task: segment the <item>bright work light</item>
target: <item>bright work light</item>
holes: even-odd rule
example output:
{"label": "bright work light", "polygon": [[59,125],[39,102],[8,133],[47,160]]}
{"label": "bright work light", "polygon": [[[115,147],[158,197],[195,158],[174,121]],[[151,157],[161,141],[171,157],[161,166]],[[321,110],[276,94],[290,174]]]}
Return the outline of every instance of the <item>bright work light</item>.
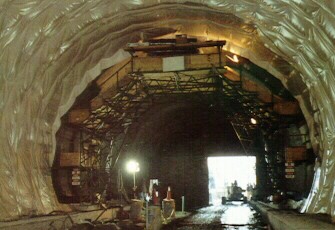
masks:
{"label": "bright work light", "polygon": [[139,172],[140,171],[139,164],[138,162],[131,160],[133,161],[130,161],[128,162],[126,167],[128,172],[133,173]]}
{"label": "bright work light", "polygon": [[257,120],[255,118],[251,118],[250,120],[252,124],[256,125],[257,124]]}
{"label": "bright work light", "polygon": [[132,160],[128,162],[126,167],[128,172],[133,174],[133,179],[134,185],[133,189],[135,193],[136,187],[136,182],[135,177],[136,179],[136,173],[140,171],[139,164],[139,163],[133,160]]}
{"label": "bright work light", "polygon": [[237,56],[238,55],[233,55],[233,57],[231,57],[227,55],[226,56],[227,58],[236,63],[240,62],[239,61],[239,60]]}

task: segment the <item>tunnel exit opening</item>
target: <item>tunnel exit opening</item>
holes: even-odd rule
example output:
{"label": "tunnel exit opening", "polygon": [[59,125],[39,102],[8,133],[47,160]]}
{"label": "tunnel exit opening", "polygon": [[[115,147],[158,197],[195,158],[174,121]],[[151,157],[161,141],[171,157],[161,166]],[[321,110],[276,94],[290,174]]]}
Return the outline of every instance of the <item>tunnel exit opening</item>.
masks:
{"label": "tunnel exit opening", "polygon": [[256,157],[252,156],[226,156],[224,157],[208,157],[207,161],[208,165],[208,170],[209,180],[208,184],[209,192],[209,204],[216,205],[220,205],[223,197],[230,198],[233,200],[239,199],[232,194],[232,186],[235,182],[243,191],[243,195],[250,198],[250,194],[247,190],[251,186],[255,186],[256,182]]}

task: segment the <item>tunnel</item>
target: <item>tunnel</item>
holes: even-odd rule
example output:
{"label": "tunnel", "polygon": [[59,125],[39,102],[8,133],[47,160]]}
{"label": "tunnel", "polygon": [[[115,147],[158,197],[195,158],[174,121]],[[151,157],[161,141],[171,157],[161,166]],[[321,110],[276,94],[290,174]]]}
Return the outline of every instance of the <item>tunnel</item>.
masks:
{"label": "tunnel", "polygon": [[[209,200],[207,158],[213,156],[255,156],[258,194],[260,200],[289,191],[302,198],[301,213],[324,214],[334,220],[334,117],[332,109],[334,105],[334,3],[327,1],[277,1],[273,0],[255,1],[154,1],[54,1],[42,0],[38,1],[5,1],[1,3],[0,60],[1,125],[0,206],[1,221],[9,222],[28,217],[41,216],[56,212],[73,212],[73,206],[85,202],[92,203],[96,194],[108,191],[111,196],[117,197],[118,177],[128,159],[138,159],[141,168],[137,178],[157,178],[164,187],[171,186],[176,197],[186,196],[186,208],[193,209],[208,205]],[[167,53],[143,51],[144,44],[170,41],[179,42],[178,38],[207,45],[180,51],[174,48]],[[131,190],[132,178],[124,174],[125,189]],[[292,161],[294,166],[294,175],[288,169]],[[72,180],[75,173],[80,174],[79,181]],[[179,199],[175,208],[180,209],[182,205]],[[85,163],[89,169],[81,170]]]}

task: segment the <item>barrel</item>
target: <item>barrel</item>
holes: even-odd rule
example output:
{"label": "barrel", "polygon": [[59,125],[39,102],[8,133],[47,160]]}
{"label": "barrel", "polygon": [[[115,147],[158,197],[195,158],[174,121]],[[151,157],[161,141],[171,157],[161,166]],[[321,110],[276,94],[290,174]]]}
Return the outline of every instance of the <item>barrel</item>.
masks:
{"label": "barrel", "polygon": [[163,202],[163,217],[166,218],[174,218],[175,216],[175,203],[174,199],[164,199]]}
{"label": "barrel", "polygon": [[161,210],[160,206],[157,206],[153,205],[148,207],[148,229],[153,230],[157,230],[161,229],[162,225],[161,214]]}
{"label": "barrel", "polygon": [[143,205],[143,201],[135,199],[133,199],[131,200],[130,213],[130,218],[131,220],[135,220],[135,221],[143,219],[141,217],[141,213]]}

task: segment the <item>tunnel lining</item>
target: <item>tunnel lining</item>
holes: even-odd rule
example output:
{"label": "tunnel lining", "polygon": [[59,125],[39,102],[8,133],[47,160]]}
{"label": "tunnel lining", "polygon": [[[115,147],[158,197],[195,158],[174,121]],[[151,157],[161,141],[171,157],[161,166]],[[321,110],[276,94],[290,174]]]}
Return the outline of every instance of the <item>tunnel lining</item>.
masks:
{"label": "tunnel lining", "polygon": [[[314,104],[316,111],[318,107],[322,107],[323,104],[320,104],[320,106],[315,105],[315,103],[323,103],[322,101],[321,101],[326,92],[330,91],[328,90],[330,89],[325,86],[323,86],[324,92],[320,91],[322,92],[322,94],[321,98],[317,97],[316,88],[316,84],[313,80],[312,76],[327,76],[332,74],[328,71],[322,72],[318,74],[310,73],[307,71],[303,71],[305,77],[310,77],[310,78],[307,82],[309,88],[312,92],[314,97],[318,99],[318,101],[312,103]],[[59,120],[59,116],[56,120],[56,123],[53,123],[54,119],[54,116],[50,116],[49,118],[44,118],[43,115],[45,115],[38,112],[37,111],[38,115],[36,119],[37,120],[45,121],[46,125],[47,126],[42,129],[42,131],[37,133],[42,133],[49,137],[51,139],[54,138],[54,134],[58,128],[60,123],[56,124]],[[19,203],[22,209],[18,210],[13,210],[9,212],[10,214],[8,215],[8,211],[2,209],[1,211],[5,214],[1,216],[12,216],[12,215],[17,216],[19,212],[20,213],[24,213],[30,210],[30,206],[31,202],[27,202],[20,201]],[[37,209],[44,213],[47,211],[45,210],[50,210],[57,206],[56,202],[51,197],[49,201],[48,198],[44,200],[43,200],[40,205]],[[327,16],[326,20],[332,17],[329,14],[329,10],[327,10],[328,6],[330,8],[333,6],[329,5],[329,6],[325,3],[324,2],[318,3],[311,1],[306,5],[313,6],[315,6],[312,4],[318,4],[318,6],[320,6],[321,11]],[[326,112],[318,113],[317,112],[315,116],[320,118],[319,119],[325,124],[328,122],[331,127],[333,125],[329,119],[332,117],[328,118],[327,118],[326,114],[331,114],[331,112],[327,111]],[[7,143],[2,143],[8,151],[5,152],[10,154],[12,153],[17,154],[23,151],[22,148],[12,147],[12,145]],[[320,143],[325,145],[326,146],[322,146],[321,152],[323,151],[327,151],[327,148],[331,150],[331,144],[326,144],[328,143],[332,143],[332,139],[331,134],[326,141],[322,141],[322,139],[318,140]],[[28,141],[24,143],[26,148],[30,149],[29,153],[36,152],[44,152],[39,148],[30,143],[30,141]],[[4,108],[8,111],[12,111],[11,106],[8,106],[8,103],[17,101],[18,96],[11,96],[13,97],[9,100],[8,98],[2,108]],[[15,184],[13,187],[20,187],[21,185],[22,192],[19,196],[25,196],[27,189],[24,185],[23,187],[18,180],[17,180],[12,182]],[[37,196],[35,197],[38,198],[47,196],[47,194],[52,194],[52,191],[46,189],[42,191],[39,191]],[[49,159],[53,159],[54,140],[52,145],[51,143],[50,146],[46,147],[49,151],[46,152],[51,152],[49,155]],[[315,139],[319,138],[318,136],[314,136],[314,126],[313,122],[309,119],[307,119],[309,122],[309,126],[312,131],[312,138]],[[43,175],[44,172],[37,175],[40,179],[42,184],[46,184],[47,188],[49,183],[45,181],[47,180]],[[17,89],[17,91],[21,92],[21,95],[27,92],[22,93],[22,89],[24,89],[27,85],[25,82],[23,87],[22,85],[14,87],[10,86],[10,88]],[[326,29],[326,32],[322,31],[322,36],[327,39],[332,36],[332,32]],[[23,114],[27,111],[31,110],[32,116],[37,110],[37,109],[33,107],[34,108],[27,108],[23,109],[24,111],[19,112],[19,114]],[[26,125],[26,126],[29,131],[31,127],[32,129],[32,135],[36,135],[35,134],[36,129],[37,131],[41,130],[41,128],[37,128],[32,126],[33,125]],[[247,19],[249,14],[243,11],[243,9],[236,7],[238,8],[233,8],[235,13],[236,12],[242,11],[242,15],[246,17]],[[35,165],[38,169],[41,168],[47,168],[44,170],[48,171],[48,166],[44,164],[46,163],[41,164],[37,162]],[[17,201],[14,199],[8,199],[10,200],[5,199],[6,203],[8,203],[8,205],[13,204],[17,204]],[[39,97],[34,94],[34,91],[29,91],[35,101],[41,101]],[[332,212],[330,211],[333,209],[325,204],[320,206],[327,206],[328,208],[321,210],[328,213]],[[325,104],[331,104],[332,99],[331,95],[324,97],[328,99],[328,101],[326,100]],[[10,131],[12,127],[15,127],[12,121],[9,125],[8,123],[5,128]],[[27,103],[27,99],[23,99],[23,100],[18,99],[19,103],[15,103],[18,105]],[[332,190],[331,192],[328,188],[324,191],[327,195],[327,197],[331,197]],[[17,64],[14,64],[14,62],[10,61],[9,60],[9,65],[12,66],[18,67],[21,65]],[[64,108],[67,106],[64,107],[60,109],[60,110],[63,115],[68,108]],[[32,58],[31,63],[32,64],[36,63],[38,61],[36,58]],[[323,157],[324,161],[323,165],[325,165],[328,161],[327,157]],[[279,8],[288,3],[282,3],[283,5],[279,4],[275,6]],[[63,98],[63,101],[58,104],[62,104],[63,104],[65,99],[66,101],[69,98],[65,96],[65,98]],[[54,74],[51,69],[49,73],[53,76],[57,75],[54,71]],[[301,107],[304,108],[303,102],[302,100],[306,100],[306,98],[302,99],[301,98]],[[11,76],[16,73],[9,71],[8,72],[10,76]],[[32,77],[35,73],[33,74],[23,75],[28,77]],[[317,201],[313,201],[313,203],[311,207],[313,206],[319,202]],[[315,208],[311,208],[310,211],[316,211],[320,209],[317,208],[316,210],[313,209]],[[329,188],[330,185],[328,181],[325,186]],[[223,7],[227,7],[228,10],[229,8],[229,3],[228,5],[220,6]],[[8,42],[10,43],[6,44],[4,46],[8,48],[8,44],[16,44]],[[304,116],[308,117],[308,111],[306,111]],[[15,189],[9,188],[8,191],[15,191]],[[19,119],[16,116],[13,119],[14,121]],[[1,139],[6,139],[5,135],[2,133],[3,138]],[[301,7],[304,5],[294,5],[297,7]],[[259,18],[260,25],[263,19]],[[32,186],[37,186],[35,185],[28,185],[29,189]],[[332,82],[334,78],[330,78],[329,81]],[[7,178],[8,180],[8,176],[4,175],[3,179],[4,178]],[[324,176],[329,177],[323,173],[322,172],[322,176]],[[48,143],[52,142],[52,140],[47,140]],[[40,156],[41,159],[45,159],[45,157]],[[15,32],[17,25],[14,25],[15,29],[14,30]],[[277,50],[276,47],[271,47],[275,50]],[[96,59],[91,61],[96,63]],[[9,169],[9,174],[13,173]],[[322,51],[320,55],[325,51],[323,49]],[[8,85],[12,85],[11,84],[7,84],[7,81],[4,82]],[[51,130],[50,126],[53,126],[53,129]],[[266,32],[263,28],[262,32]],[[9,26],[10,29],[14,26]],[[331,52],[332,49],[327,49]],[[21,123],[25,126],[26,123]],[[25,133],[29,136],[30,133]],[[26,69],[24,71],[30,72]],[[270,36],[271,34],[272,33],[267,34]],[[8,119],[5,116],[4,119]],[[289,49],[287,52],[290,53]],[[81,89],[85,88],[86,87],[82,87]],[[20,6],[25,6],[24,4]],[[321,12],[319,16],[322,15]],[[317,24],[317,22],[315,26],[319,25]],[[75,94],[79,93],[78,91],[77,93],[73,93]],[[16,130],[15,132],[14,130],[14,136],[15,134]],[[325,55],[328,56],[332,56],[330,55]],[[32,71],[31,71],[32,74],[34,72]],[[8,155],[5,156],[8,158]],[[266,4],[264,7],[266,8]],[[24,42],[21,44],[25,44]],[[281,53],[280,51],[277,53]],[[312,72],[314,68],[312,68]],[[14,142],[16,141],[18,140],[14,140]],[[30,175],[29,173],[26,175]],[[306,59],[301,58],[304,60]],[[19,44],[18,41],[17,44]],[[322,192],[319,193],[322,194]],[[9,34],[4,34],[7,35]],[[23,36],[25,35],[24,33]],[[302,55],[304,54],[299,54]],[[318,66],[320,65],[315,65]],[[333,84],[328,84],[331,85]]]}

